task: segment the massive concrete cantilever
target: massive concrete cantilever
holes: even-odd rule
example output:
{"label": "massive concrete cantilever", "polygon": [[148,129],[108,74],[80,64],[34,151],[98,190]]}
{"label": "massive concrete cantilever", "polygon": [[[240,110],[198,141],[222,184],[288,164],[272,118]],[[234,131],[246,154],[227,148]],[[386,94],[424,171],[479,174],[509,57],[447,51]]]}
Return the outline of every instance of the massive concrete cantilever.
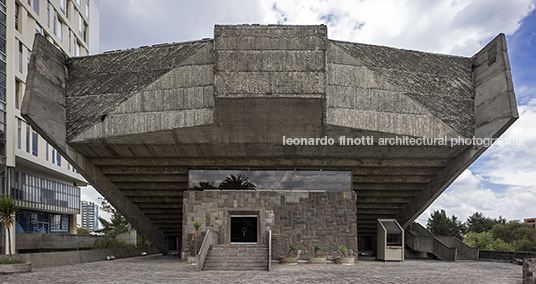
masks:
{"label": "massive concrete cantilever", "polygon": [[497,138],[518,118],[504,35],[500,35],[472,58],[443,55],[329,40],[326,26],[245,26],[215,26],[214,39],[152,46],[85,57],[66,58],[43,37],[36,35],[22,114],[31,125],[52,144],[145,236],[163,252],[180,246],[183,229],[182,194],[188,187],[188,169],[316,169],[353,171],[353,189],[357,194],[357,227],[359,236],[374,236],[377,218],[395,218],[406,227],[466,168],[486,149],[482,146],[393,145],[353,146],[284,146],[281,137],[358,137],[370,135],[376,139],[400,136],[442,138]]}

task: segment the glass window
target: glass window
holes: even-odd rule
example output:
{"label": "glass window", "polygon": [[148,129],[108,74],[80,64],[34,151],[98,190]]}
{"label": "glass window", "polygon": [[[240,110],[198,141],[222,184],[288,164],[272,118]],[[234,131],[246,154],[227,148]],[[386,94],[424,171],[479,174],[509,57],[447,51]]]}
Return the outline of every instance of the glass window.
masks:
{"label": "glass window", "polygon": [[50,27],[50,2],[47,1],[47,26]]}
{"label": "glass window", "polygon": [[87,35],[88,27],[84,22],[83,27],[83,34],[82,36],[84,41],[86,42],[88,41],[87,39]]}
{"label": "glass window", "polygon": [[15,29],[20,31],[19,28],[20,27],[19,22],[19,17],[20,5],[17,3],[15,3]]}
{"label": "glass window", "polygon": [[29,49],[27,52],[27,70],[29,71],[30,66],[31,52]]}
{"label": "glass window", "polygon": [[[0,39],[0,51],[5,54],[6,52],[6,48],[5,50],[6,43],[5,39]],[[5,62],[5,55],[3,59]]]}
{"label": "glass window", "polygon": [[55,164],[56,152],[56,151],[53,147],[52,149],[52,163]]}
{"label": "glass window", "polygon": [[60,0],[60,7],[61,11],[65,13],[65,0]]}
{"label": "glass window", "polygon": [[22,71],[23,65],[22,61],[23,55],[23,45],[20,41],[19,44],[19,72],[24,72]]}
{"label": "glass window", "polygon": [[68,51],[71,52],[72,50],[72,35],[71,35],[72,33],[70,29],[68,29]]}
{"label": "glass window", "polygon": [[33,3],[34,3],[33,6],[33,10],[37,13],[35,14],[39,15],[39,0],[34,0]]}
{"label": "glass window", "polygon": [[57,162],[57,165],[60,166],[61,166],[61,155],[58,151],[56,152],[57,156],[56,158]]}
{"label": "glass window", "polygon": [[38,156],[38,136],[36,131],[32,130],[32,153],[34,156]]}
{"label": "glass window", "polygon": [[62,41],[62,34],[63,24],[59,19],[58,17],[57,22],[57,35],[60,40],[61,43]]}
{"label": "glass window", "polygon": [[17,141],[18,149],[21,149],[22,133],[22,122],[18,117],[17,120]]}
{"label": "glass window", "polygon": [[89,17],[89,0],[86,0],[86,7],[85,14],[88,19]]}
{"label": "glass window", "polygon": [[53,32],[56,36],[57,34],[57,24],[58,22],[57,17],[57,13],[54,9],[53,14],[53,19],[52,17],[53,26]]}
{"label": "glass window", "polygon": [[47,141],[46,144],[46,148],[45,146],[46,150],[46,161],[50,160],[49,159],[49,145]]}
{"label": "glass window", "polygon": [[29,153],[30,151],[30,127],[27,123],[26,125],[26,152]]}
{"label": "glass window", "polygon": [[19,97],[20,89],[20,85],[18,80],[15,80],[15,105],[16,109],[19,109],[20,107],[20,95]]}
{"label": "glass window", "polygon": [[83,37],[83,29],[84,21],[82,17],[83,16],[79,14],[79,36],[82,37]]}
{"label": "glass window", "polygon": [[70,1],[67,0],[66,4],[66,8],[65,13],[67,18],[71,17],[70,16],[70,11],[69,13],[70,7]]}

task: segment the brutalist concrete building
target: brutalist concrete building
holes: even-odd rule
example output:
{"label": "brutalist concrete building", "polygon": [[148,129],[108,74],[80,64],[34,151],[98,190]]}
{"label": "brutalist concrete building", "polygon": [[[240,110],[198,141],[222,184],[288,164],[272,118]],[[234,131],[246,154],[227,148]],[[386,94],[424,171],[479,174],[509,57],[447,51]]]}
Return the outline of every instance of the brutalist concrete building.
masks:
{"label": "brutalist concrete building", "polygon": [[[374,250],[378,219],[394,219],[405,229],[487,148],[480,143],[459,143],[452,145],[451,141],[478,141],[499,137],[518,117],[504,35],[500,35],[472,57],[443,55],[355,43],[329,40],[326,26],[276,26],[242,25],[238,26],[215,26],[213,39],[158,45],[83,57],[67,58],[40,35],[35,42],[22,113],[31,125],[52,144],[149,240],[164,253],[170,250],[192,251],[193,221],[203,222],[202,231],[211,230],[216,233],[219,245],[243,242],[267,246],[269,231],[272,236],[272,259],[286,255],[289,243],[296,243],[304,255],[309,254],[313,243],[322,243],[325,255],[336,254],[337,246],[344,245],[353,250]],[[350,176],[348,190],[337,191],[277,190],[190,190],[189,175],[198,170],[330,171],[345,172]],[[236,221],[251,227],[241,237],[231,229]],[[317,143],[317,138],[324,138],[326,143]],[[364,137],[374,137],[368,144]]]}

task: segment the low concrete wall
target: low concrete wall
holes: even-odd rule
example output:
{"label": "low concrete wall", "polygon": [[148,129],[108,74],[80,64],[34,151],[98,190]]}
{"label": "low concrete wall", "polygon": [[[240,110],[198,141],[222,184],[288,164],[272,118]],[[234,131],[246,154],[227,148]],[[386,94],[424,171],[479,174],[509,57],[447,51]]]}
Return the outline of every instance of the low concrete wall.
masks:
{"label": "low concrete wall", "polygon": [[91,248],[97,238],[109,238],[109,236],[83,235],[69,234],[38,234],[18,233],[16,236],[16,250],[62,250],[85,249]]}
{"label": "low concrete wall", "polygon": [[147,252],[147,254],[155,254],[160,252],[154,246],[149,248],[118,249],[95,250],[75,251],[57,252],[35,253],[19,254],[14,256],[27,262],[31,262],[33,268],[47,267],[52,266],[70,265],[80,263],[106,260],[106,256],[113,255],[117,258],[121,258],[137,256],[141,256],[141,252]]}
{"label": "low concrete wall", "polygon": [[525,252],[503,251],[496,251],[480,250],[479,255],[479,260],[486,261],[510,262],[515,262],[516,259],[521,259],[536,258],[536,252]]}

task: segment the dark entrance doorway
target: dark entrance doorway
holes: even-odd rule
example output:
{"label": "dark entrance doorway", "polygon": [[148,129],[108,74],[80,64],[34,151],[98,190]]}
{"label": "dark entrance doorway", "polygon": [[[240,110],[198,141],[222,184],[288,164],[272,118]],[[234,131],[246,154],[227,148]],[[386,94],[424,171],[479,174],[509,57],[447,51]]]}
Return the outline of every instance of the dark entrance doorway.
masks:
{"label": "dark entrance doorway", "polygon": [[231,243],[257,243],[257,215],[231,215]]}

